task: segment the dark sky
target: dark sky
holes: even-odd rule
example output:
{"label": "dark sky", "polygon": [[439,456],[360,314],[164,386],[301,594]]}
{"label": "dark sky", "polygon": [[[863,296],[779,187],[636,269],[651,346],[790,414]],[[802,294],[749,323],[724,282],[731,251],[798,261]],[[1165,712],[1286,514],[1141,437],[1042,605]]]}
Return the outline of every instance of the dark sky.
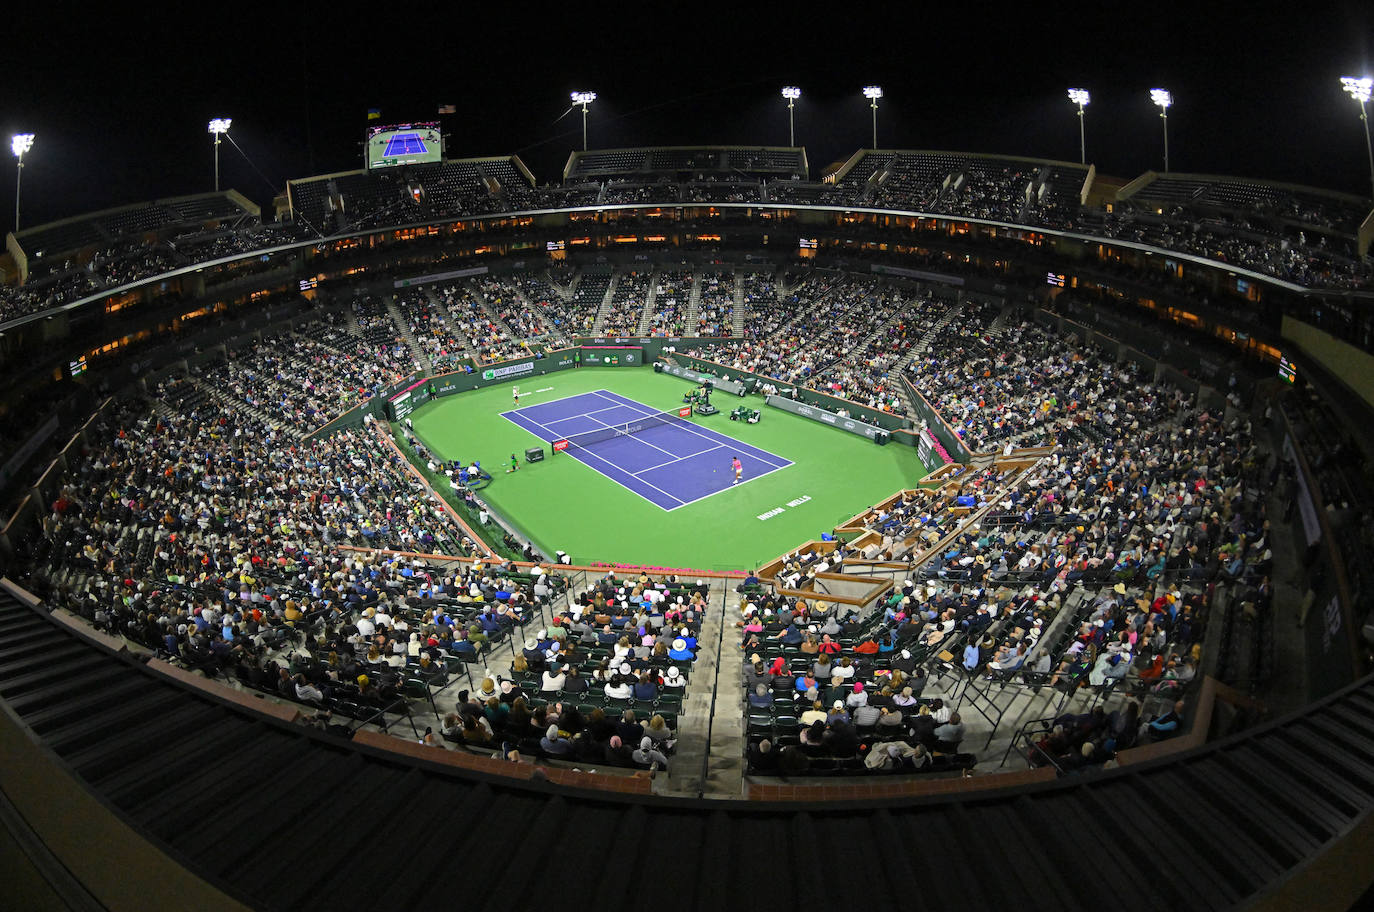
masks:
{"label": "dark sky", "polygon": [[[884,147],[982,151],[1077,160],[1078,123],[1064,90],[1074,84],[1093,92],[1087,119],[1088,158],[1103,173],[1130,177],[1162,164],[1161,123],[1147,89],[1169,87],[1177,100],[1168,120],[1173,170],[1260,177],[1370,194],[1368,166],[1357,106],[1339,89],[1339,76],[1371,72],[1374,3],[1224,6],[1225,17],[1211,13],[1212,4],[1148,5],[1023,6],[994,16],[979,12],[982,4],[889,3],[868,5],[690,4],[579,5],[481,4],[373,4],[370,17],[349,6],[284,2],[268,6],[234,4],[114,5],[93,14],[64,10],[18,13],[0,49],[3,135],[29,130],[39,137],[23,169],[23,224],[29,226],[110,206],[213,189],[213,155],[205,123],[212,116],[232,115],[235,147],[221,146],[222,183],[266,205],[288,178],[358,168],[367,107],[380,107],[385,123],[434,118],[437,104],[454,103],[461,113],[444,119],[450,158],[518,152],[541,181],[554,181],[580,138],[580,114],[567,112],[569,90],[595,90],[589,131],[592,148],[662,144],[786,144],[787,118],[779,87],[796,83],[805,93],[796,108],[797,143],[806,147],[813,175],[870,142],[870,112],[859,88],[880,83],[879,144]],[[15,160],[7,154],[0,184],[0,224],[12,229]]]}

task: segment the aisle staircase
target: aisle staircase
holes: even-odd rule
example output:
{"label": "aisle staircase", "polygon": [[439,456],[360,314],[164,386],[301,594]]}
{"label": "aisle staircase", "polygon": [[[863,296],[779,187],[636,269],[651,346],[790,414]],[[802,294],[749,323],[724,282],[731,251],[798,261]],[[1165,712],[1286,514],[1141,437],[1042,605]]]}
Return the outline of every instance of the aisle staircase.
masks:
{"label": "aisle staircase", "polygon": [[615,290],[623,273],[616,271],[612,276],[597,312],[592,334],[599,335],[604,332],[605,322],[609,316],[614,298]]}
{"label": "aisle staircase", "polygon": [[702,284],[702,272],[694,272],[691,292],[689,298],[682,321],[686,335],[695,335],[697,331],[697,323],[700,305]]}
{"label": "aisle staircase", "polygon": [[655,269],[650,275],[648,291],[639,323],[636,330],[636,335],[642,337],[650,336],[652,321],[656,308],[656,301],[658,292],[659,270]]}
{"label": "aisle staircase", "polygon": [[733,276],[734,286],[734,305],[731,336],[738,338],[743,338],[745,323],[744,284],[744,275],[741,270],[736,269]]}
{"label": "aisle staircase", "polygon": [[[401,338],[410,350],[416,363],[427,373],[432,369],[432,363],[427,354],[410,328],[409,321],[399,307],[394,296],[386,298],[386,309]],[[423,292],[430,303],[431,309],[446,316],[446,310],[429,288],[425,288]]]}
{"label": "aisle staircase", "polygon": [[907,355],[897,366],[896,370],[904,370],[912,362],[929,350],[938,333],[964,311],[964,303],[960,301],[952,304],[936,323],[927,331],[917,343],[913,345]]}
{"label": "aisle staircase", "polygon": [[293,439],[301,436],[300,430],[284,424],[267,411],[249,404],[223,391],[221,387],[207,383],[195,377],[190,377],[191,383],[204,394],[231,410],[262,422]]}

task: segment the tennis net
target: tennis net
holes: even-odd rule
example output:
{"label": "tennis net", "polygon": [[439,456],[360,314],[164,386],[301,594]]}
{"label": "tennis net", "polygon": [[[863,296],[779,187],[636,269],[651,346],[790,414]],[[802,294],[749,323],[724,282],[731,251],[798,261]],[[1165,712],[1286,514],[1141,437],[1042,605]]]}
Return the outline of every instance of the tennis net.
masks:
{"label": "tennis net", "polygon": [[575,447],[583,449],[600,442],[620,437],[634,436],[655,428],[671,425],[683,426],[689,424],[685,419],[691,414],[690,406],[677,409],[644,416],[629,422],[613,425],[574,435],[553,442],[553,450],[559,451]]}

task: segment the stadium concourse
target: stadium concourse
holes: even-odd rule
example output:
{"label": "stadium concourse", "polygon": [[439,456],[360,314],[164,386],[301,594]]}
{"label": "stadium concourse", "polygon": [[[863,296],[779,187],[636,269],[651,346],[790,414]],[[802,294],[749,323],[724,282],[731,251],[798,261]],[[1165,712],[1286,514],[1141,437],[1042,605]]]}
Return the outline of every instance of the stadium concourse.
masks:
{"label": "stadium concourse", "polygon": [[[51,420],[7,408],[6,484],[24,475],[3,531],[0,666],[8,765],[27,771],[34,745],[187,871],[239,903],[266,908],[321,908],[395,885],[421,840],[477,818],[493,856],[623,840],[635,868],[673,851],[684,869],[756,877],[759,851],[797,852],[796,864],[875,868],[871,899],[941,907],[945,896],[912,896],[911,883],[956,881],[976,905],[1089,908],[1101,897],[1073,889],[1072,864],[1131,864],[1142,885],[1112,894],[1121,907],[1231,908],[1315,870],[1374,807],[1373,720],[1350,592],[1360,592],[1371,525],[1358,422],[1336,412],[1333,380],[1313,357],[1300,375],[1280,350],[1295,314],[1366,350],[1364,324],[1319,294],[1359,295],[1369,283],[1363,201],[1305,188],[1187,175],[1144,175],[1107,200],[1077,164],[951,153],[865,150],[813,183],[801,149],[606,150],[573,155],[561,187],[536,187],[516,156],[439,162],[397,178],[365,172],[290,182],[290,224],[269,225],[236,193],[150,204],[26,230],[14,238],[27,279],[3,292],[6,333],[51,333],[54,351],[15,391]],[[638,423],[664,406],[602,387],[609,349],[637,351],[613,370],[682,389],[712,378],[767,415],[756,432],[794,419],[871,452],[919,458],[924,471],[786,547],[719,572],[571,561],[522,531],[541,511],[501,516],[501,491],[522,481],[450,458],[398,402],[500,398],[490,420],[545,441],[574,438],[604,476],[651,477],[661,534],[711,536],[709,517],[675,524],[706,491],[676,442],[663,451]],[[407,899],[518,903],[559,885],[579,901],[614,903],[625,884],[537,867],[518,885],[500,865],[451,879],[400,878]],[[792,456],[758,435],[740,497],[791,470]],[[511,397],[512,379],[558,368],[584,378],[554,399]],[[714,878],[688,875],[672,906],[724,901]],[[1078,277],[1045,241],[1100,251]],[[781,251],[759,239],[810,206]],[[67,360],[81,332],[120,338]],[[42,809],[6,784],[8,799],[37,824]],[[673,429],[722,447],[714,432]]]}

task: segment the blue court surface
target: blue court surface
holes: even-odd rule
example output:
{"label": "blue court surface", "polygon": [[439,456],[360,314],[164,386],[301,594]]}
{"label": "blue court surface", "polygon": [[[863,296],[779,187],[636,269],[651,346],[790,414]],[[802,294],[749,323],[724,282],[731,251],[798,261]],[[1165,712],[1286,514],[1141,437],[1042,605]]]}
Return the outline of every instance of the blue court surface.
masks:
{"label": "blue court surface", "polygon": [[383,155],[388,157],[425,153],[426,149],[419,133],[403,133],[392,136],[388,139]]}
{"label": "blue court surface", "polygon": [[[583,447],[574,445],[554,459],[568,455],[668,512],[732,487],[731,459],[738,457],[744,467],[740,485],[793,464],[788,460],[681,418],[629,435],[614,436]],[[577,435],[630,423],[647,416],[661,414],[659,410],[603,389],[505,412],[501,415],[547,443]]]}

